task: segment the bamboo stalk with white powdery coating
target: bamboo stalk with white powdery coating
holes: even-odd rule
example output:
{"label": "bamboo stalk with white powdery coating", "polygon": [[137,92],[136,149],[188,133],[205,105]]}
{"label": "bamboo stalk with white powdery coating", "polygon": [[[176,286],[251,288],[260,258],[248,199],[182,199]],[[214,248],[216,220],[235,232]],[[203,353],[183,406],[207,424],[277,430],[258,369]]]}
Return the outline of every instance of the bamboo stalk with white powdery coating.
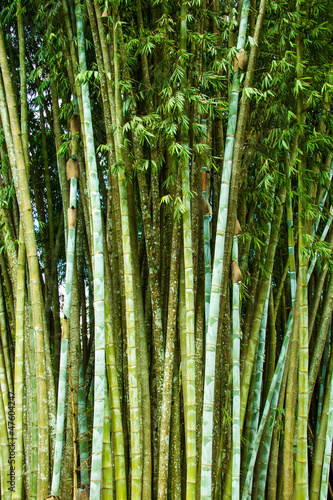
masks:
{"label": "bamboo stalk with white powdery coating", "polygon": [[[94,372],[94,405],[93,428],[92,459],[90,485],[90,500],[99,500],[100,496],[102,476],[103,422],[104,418],[105,380],[105,324],[104,283],[104,258],[102,220],[99,187],[92,120],[88,83],[82,83],[81,88],[83,115],[83,126],[88,183],[89,207],[91,226],[92,257],[94,302],[95,365]],[[82,13],[80,4],[75,2],[76,17],[78,37],[78,48],[80,71],[87,71]]]}
{"label": "bamboo stalk with white powdery coating", "polygon": [[[228,124],[220,196],[214,260],[210,301],[209,322],[206,343],[205,370],[204,398],[203,415],[202,440],[201,477],[201,498],[210,499],[212,494],[212,458],[213,424],[213,413],[215,378],[215,365],[220,296],[224,251],[225,235],[228,212],[229,190],[233,159],[233,153],[237,120],[238,101],[240,86],[240,79],[239,70],[233,73],[233,81],[230,99]],[[242,10],[237,46],[237,50],[244,49],[249,8],[249,0],[244,0]]]}
{"label": "bamboo stalk with white powdery coating", "polygon": [[240,499],[240,477],[241,451],[240,428],[239,422],[240,418],[240,371],[239,367],[240,355],[240,285],[242,279],[241,272],[238,263],[238,236],[236,233],[233,240],[232,257],[232,279],[233,283],[232,296],[232,321],[233,335],[232,358],[232,375],[233,385],[232,408],[232,498],[236,500]]}
{"label": "bamboo stalk with white powdery coating", "polygon": [[[60,352],[60,362],[58,392],[56,434],[53,470],[51,491],[53,495],[58,495],[60,488],[60,480],[61,462],[63,451],[63,444],[65,413],[66,387],[68,356],[69,328],[74,266],[76,234],[76,219],[78,164],[76,159],[71,158],[67,161],[66,168],[67,178],[70,184],[69,206],[67,214],[68,233],[67,238],[66,267],[65,287],[62,332]],[[72,154],[77,152],[78,136],[74,135],[72,142]],[[72,121],[76,122],[75,134],[80,125],[79,116]]]}

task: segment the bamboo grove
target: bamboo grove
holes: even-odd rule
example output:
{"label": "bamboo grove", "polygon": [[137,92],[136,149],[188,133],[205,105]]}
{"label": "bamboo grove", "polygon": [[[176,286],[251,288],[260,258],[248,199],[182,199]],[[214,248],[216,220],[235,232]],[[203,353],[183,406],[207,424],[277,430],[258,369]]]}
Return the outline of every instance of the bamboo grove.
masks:
{"label": "bamboo grove", "polygon": [[331,107],[333,84],[332,1],[250,0],[220,2],[216,0],[43,0],[0,0],[0,472],[1,499],[181,500],[208,499],[333,499],[331,465],[333,430],[333,369],[332,328],[333,296],[333,234],[332,223],[333,125]]}

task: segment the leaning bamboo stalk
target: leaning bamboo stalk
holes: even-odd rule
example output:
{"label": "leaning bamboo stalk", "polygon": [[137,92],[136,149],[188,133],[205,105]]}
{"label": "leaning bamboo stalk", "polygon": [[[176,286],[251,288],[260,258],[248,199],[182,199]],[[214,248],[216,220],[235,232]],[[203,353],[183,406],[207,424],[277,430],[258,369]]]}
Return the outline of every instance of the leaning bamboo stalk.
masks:
{"label": "leaning bamboo stalk", "polygon": [[312,357],[309,370],[308,387],[308,398],[307,407],[309,412],[309,410],[313,393],[321,362],[330,323],[333,309],[333,274],[329,281],[321,315],[321,316],[315,343],[313,349]]}
{"label": "leaning bamboo stalk", "polygon": [[273,400],[275,400],[274,396],[276,391],[279,392],[282,379],[289,342],[293,324],[293,311],[291,311],[289,315],[288,322],[287,331],[283,341],[278,362],[273,377],[266,400],[258,431],[256,437],[254,449],[250,461],[247,471],[245,483],[242,497],[243,500],[247,499],[250,494],[251,488],[251,482],[255,463],[261,439]]}
{"label": "leaning bamboo stalk", "polygon": [[[332,372],[333,364],[333,353],[331,352],[329,363],[329,375],[327,378],[325,386],[325,392],[322,413],[320,421],[319,430],[316,437],[312,468],[310,488],[310,500],[316,500],[320,498],[321,480],[323,476],[323,462],[326,444],[327,430],[328,430],[327,426],[329,415],[329,409],[331,401]],[[324,475],[324,483],[326,479]]]}
{"label": "leaning bamboo stalk", "polygon": [[[333,206],[331,206],[329,216],[322,234],[320,238],[320,242],[325,240],[331,225],[333,218]],[[309,282],[310,279],[315,265],[317,261],[318,254],[316,252],[312,259],[307,272],[307,281]]]}
{"label": "leaning bamboo stalk", "polygon": [[325,500],[327,497],[327,493],[329,480],[332,448],[333,432],[333,377],[331,372],[330,396],[329,401],[327,429],[325,445],[324,456],[322,467],[322,471],[320,493],[320,500]]}
{"label": "leaning bamboo stalk", "polygon": [[[283,188],[276,200],[277,205],[274,214],[274,220],[272,224],[270,239],[265,264],[265,275],[263,276],[261,285],[257,300],[255,311],[252,323],[251,333],[249,338],[246,358],[241,386],[241,413],[240,420],[241,432],[243,428],[251,379],[257,344],[258,336],[260,329],[261,321],[271,274],[272,274],[274,259],[283,211],[283,206],[285,199],[285,191]],[[227,485],[228,489],[229,492],[231,487]]]}
{"label": "leaning bamboo stalk", "polygon": [[[215,380],[215,364],[220,295],[224,253],[225,234],[226,228],[228,211],[229,189],[232,167],[235,132],[236,128],[240,82],[239,70],[234,73],[229,109],[229,115],[221,187],[215,248],[210,303],[209,323],[206,344],[203,419],[202,442],[201,477],[201,498],[211,498],[212,488],[212,451],[213,429],[213,407]],[[237,46],[238,51],[244,49],[249,7],[249,1],[245,0],[243,4]]]}
{"label": "leaning bamboo stalk", "polygon": [[[93,275],[94,293],[95,332],[95,358],[93,435],[90,492],[91,500],[100,499],[102,460],[104,403],[105,365],[105,318],[104,295],[104,264],[102,218],[100,201],[99,188],[92,121],[89,92],[88,83],[83,83],[81,87],[83,114],[83,127],[85,139],[85,148],[88,179],[88,189],[90,202]],[[85,40],[84,36],[81,6],[76,1],[76,16],[78,36],[78,50],[80,67],[81,71],[86,71]]]}
{"label": "leaning bamboo stalk", "polygon": [[320,379],[320,384],[318,398],[317,420],[316,423],[316,435],[317,435],[319,428],[321,417],[323,403],[324,393],[326,378],[327,369],[328,367],[330,343],[332,327],[332,321],[331,326],[328,334],[326,340],[323,357],[322,367]]}
{"label": "leaning bamboo stalk", "polygon": [[266,484],[268,468],[271,450],[272,438],[274,427],[277,407],[281,389],[282,380],[284,372],[281,371],[279,377],[276,390],[274,392],[271,408],[270,412],[271,412],[266,425],[264,438],[262,439],[263,447],[263,451],[262,455],[260,471],[259,475],[258,488],[257,500],[264,500],[265,498]]}
{"label": "leaning bamboo stalk", "polygon": [[261,396],[262,392],[263,370],[265,347],[266,331],[268,311],[268,307],[270,290],[270,285],[267,290],[267,294],[262,319],[259,336],[257,350],[257,358],[255,374],[255,381],[253,393],[252,416],[248,448],[248,465],[251,459],[258,429],[260,412]]}
{"label": "leaning bamboo stalk", "polygon": [[[322,194],[320,201],[318,205],[318,209],[319,213],[316,218],[313,224],[312,233],[312,237],[316,234],[320,221],[324,205],[325,205],[326,200],[328,193],[328,188],[329,184],[332,180],[333,174],[333,161],[331,161],[331,165],[328,174],[329,179],[329,183],[325,187]],[[310,244],[310,248],[311,248],[312,242],[311,240]]]}

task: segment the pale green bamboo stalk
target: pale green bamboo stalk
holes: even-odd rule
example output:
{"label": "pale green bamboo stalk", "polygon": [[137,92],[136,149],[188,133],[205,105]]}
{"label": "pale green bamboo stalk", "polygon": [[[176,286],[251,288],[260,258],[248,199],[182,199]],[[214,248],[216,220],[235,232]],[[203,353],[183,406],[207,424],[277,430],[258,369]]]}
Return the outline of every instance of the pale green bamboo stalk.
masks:
{"label": "pale green bamboo stalk", "polygon": [[[11,442],[9,438],[8,431],[7,423],[8,421],[6,415],[3,395],[1,386],[0,403],[0,432],[2,443],[0,453],[0,466],[1,488],[1,499],[6,500],[11,500],[11,490],[8,489],[12,485],[8,483],[10,468],[10,466],[13,466],[15,471],[15,447],[14,450],[14,463],[8,460],[13,458],[10,452],[11,448],[9,446]],[[0,356],[0,368],[1,372],[5,371],[4,361],[3,356]],[[13,486],[15,489],[15,480]]]}
{"label": "pale green bamboo stalk", "polygon": [[6,369],[4,356],[2,347],[0,342],[0,387],[3,404],[6,420],[7,423],[8,421],[8,410],[9,392],[8,383],[6,373]]}
{"label": "pale green bamboo stalk", "polygon": [[[133,267],[131,251],[131,242],[129,218],[129,211],[126,185],[127,181],[124,169],[123,167],[119,169],[118,177],[121,214],[121,233],[123,250],[124,270],[126,313],[127,347],[128,363],[130,420],[131,464],[131,498],[140,498],[142,489],[142,463],[140,445],[141,439],[139,395],[138,384],[137,354],[134,303],[134,288]],[[118,36],[116,25],[114,25],[114,61],[115,83],[116,123],[115,139],[116,147],[116,160],[120,161],[122,157],[121,150],[123,143],[122,120],[122,106],[120,90],[120,78]],[[119,21],[118,15],[114,21]]]}
{"label": "pale green bamboo stalk", "polygon": [[8,383],[8,388],[12,393],[14,390],[12,372],[12,368],[10,360],[9,349],[7,335],[7,329],[5,311],[5,305],[3,293],[2,283],[0,281],[0,335],[5,364],[6,370],[6,376]]}
{"label": "pale green bamboo stalk", "polygon": [[328,333],[326,340],[322,364],[322,368],[320,380],[320,385],[318,399],[317,417],[316,426],[316,436],[318,432],[321,416],[323,402],[326,377],[326,375],[328,364],[328,358],[330,346],[330,342],[332,326],[332,319],[331,322],[331,326]]}
{"label": "pale green bamboo stalk", "polygon": [[58,389],[57,414],[56,441],[55,439],[54,461],[51,489],[51,494],[56,496],[59,493],[60,483],[61,461],[63,449],[63,437],[64,431],[65,411],[66,381],[68,358],[68,347],[69,325],[63,324],[62,337],[61,341],[60,362],[59,372]]}
{"label": "pale green bamboo stalk", "polygon": [[[87,414],[85,390],[84,382],[83,367],[83,363],[81,351],[80,352],[79,375],[78,409],[78,420],[79,442],[80,464],[81,486],[89,487],[89,443],[88,439],[87,418]],[[85,297],[82,299],[85,300]]]}
{"label": "pale green bamboo stalk", "polygon": [[35,347],[35,343],[33,327],[33,322],[31,301],[30,284],[28,284],[28,312],[29,322],[28,328],[30,344],[30,358],[31,380],[31,384],[32,392],[31,390],[32,408],[32,419],[31,426],[32,424],[31,447],[32,452],[31,467],[31,500],[37,500],[38,472],[38,424],[37,385],[36,368]]}
{"label": "pale green bamboo stalk", "polygon": [[292,307],[295,307],[296,287],[297,286],[296,279],[296,272],[294,250],[295,243],[294,242],[293,219],[292,197],[291,186],[291,179],[290,168],[293,164],[295,159],[297,141],[295,141],[292,146],[291,156],[290,161],[287,161],[287,191],[286,206],[287,216],[288,238],[288,245],[289,263],[290,277],[291,297],[291,301]]}
{"label": "pale green bamboo stalk", "polygon": [[106,290],[106,296],[107,300],[105,304],[105,312],[106,316],[105,325],[106,347],[106,360],[108,384],[110,393],[111,411],[111,422],[114,446],[114,469],[115,475],[116,497],[117,500],[127,500],[126,470],[123,427],[117,372],[114,341],[110,315],[110,308],[109,304],[111,303],[108,290]]}
{"label": "pale green bamboo stalk", "polygon": [[[183,204],[185,208],[183,215],[183,243],[185,274],[185,294],[186,316],[186,383],[187,387],[186,396],[184,400],[185,412],[187,416],[186,421],[186,461],[187,469],[186,492],[186,499],[189,500],[195,498],[196,484],[196,403],[195,380],[195,312],[194,303],[192,238],[191,215],[190,187],[188,130],[183,124],[181,132],[182,144],[184,148],[183,157],[181,158],[182,166],[182,184]],[[187,4],[186,0],[182,0],[181,5],[181,25],[180,46],[183,56],[185,55],[187,43]],[[186,76],[184,76],[182,86],[184,91],[187,83]],[[184,75],[187,73],[184,67]]]}
{"label": "pale green bamboo stalk", "polygon": [[[181,363],[181,377],[183,396],[183,400],[186,400],[187,396],[187,385],[186,380],[187,374],[186,365],[187,361],[186,352],[186,314],[185,291],[185,275],[183,251],[180,258],[180,267],[179,290],[179,301],[178,305],[179,311],[179,339],[180,343]],[[185,425],[186,430],[187,415],[185,411],[184,415]]]}
{"label": "pale green bamboo stalk", "polygon": [[276,415],[276,411],[280,393],[283,375],[283,371],[280,371],[279,377],[276,390],[274,392],[270,413],[269,419],[266,425],[266,429],[264,438],[263,443],[263,450],[261,462],[261,468],[259,478],[258,491],[257,500],[265,500],[265,491],[269,460],[273,433]]}
{"label": "pale green bamboo stalk", "polygon": [[23,407],[23,426],[24,430],[23,435],[23,444],[25,450],[30,450],[30,453],[25,454],[24,458],[25,468],[25,491],[28,498],[33,498],[31,493],[32,473],[32,405],[33,397],[26,397],[27,394],[32,396],[33,393],[32,388],[32,381],[30,365],[30,355],[29,357],[30,350],[29,331],[27,325],[27,314],[28,308],[26,305],[26,314],[25,321],[26,335],[24,345],[24,385],[25,389],[24,400],[26,404]]}
{"label": "pale green bamboo stalk", "polygon": [[[306,182],[305,178],[306,162],[305,153],[301,152],[299,156],[299,208],[298,212],[299,216],[299,243],[298,247],[299,255],[299,265],[298,280],[300,309],[299,334],[299,354],[298,377],[298,403],[297,426],[296,474],[296,479],[294,491],[295,495],[295,500],[304,500],[308,498],[308,460],[307,431],[308,405],[308,360],[309,356],[308,341],[308,294],[307,279],[308,259],[306,253],[306,224],[307,220],[306,193]],[[299,31],[296,43],[297,60],[296,69],[297,79],[303,78],[303,34]],[[297,98],[297,118],[299,126],[304,126],[306,117],[302,93],[301,91]],[[301,18],[300,4],[297,4],[297,18]],[[305,148],[305,143],[304,141],[299,144],[300,149]]]}
{"label": "pale green bamboo stalk", "polygon": [[[15,372],[14,376],[15,380],[15,427],[16,449],[16,466],[15,491],[11,497],[18,500],[23,497],[23,464],[24,460],[23,441],[23,416],[24,394],[24,353],[25,349],[24,330],[25,297],[26,267],[26,250],[22,223],[20,223],[19,232],[19,244],[17,274],[17,293],[15,323]],[[21,122],[22,144],[23,153],[28,173],[29,171],[29,159],[28,146],[29,142],[28,133],[28,114],[27,91],[27,80],[25,56],[25,47],[24,28],[22,6],[21,0],[17,1],[17,15],[19,43],[20,78]]]}
{"label": "pale green bamboo stalk", "polygon": [[24,327],[25,290],[25,279],[26,253],[23,236],[23,231],[20,227],[17,281],[17,295],[16,306],[15,329],[15,374],[14,378],[15,382],[15,431],[16,445],[15,468],[15,491],[12,496],[13,499],[20,500],[23,496],[23,463],[24,459],[23,452],[23,415],[24,393]]}
{"label": "pale green bamboo stalk", "polygon": [[102,500],[113,500],[113,467],[112,463],[111,440],[111,423],[110,416],[109,403],[108,390],[107,383],[105,383],[105,396],[104,417],[103,440],[102,463],[102,492],[101,496]]}
{"label": "pale green bamboo stalk", "polygon": [[262,319],[259,336],[257,350],[257,358],[255,374],[255,381],[253,395],[252,418],[250,430],[250,434],[248,448],[248,467],[251,460],[256,437],[258,430],[261,398],[263,374],[263,365],[264,361],[265,345],[267,321],[270,290],[270,286],[269,285],[267,292]]}
{"label": "pale green bamboo stalk", "polygon": [[279,393],[281,383],[284,369],[286,356],[293,324],[293,311],[291,309],[288,320],[287,331],[284,338],[279,357],[273,377],[266,400],[262,416],[256,437],[254,449],[250,461],[247,472],[246,477],[242,498],[244,500],[248,499],[251,492],[251,485],[255,462],[259,448],[261,437],[266,424],[269,412],[273,401],[277,401],[275,393]]}
{"label": "pale green bamboo stalk", "polygon": [[[212,486],[212,451],[213,429],[213,410],[215,379],[216,340],[218,327],[219,307],[223,262],[226,225],[227,223],[229,192],[237,117],[239,91],[240,87],[240,70],[234,72],[230,99],[228,124],[222,176],[216,237],[211,291],[209,321],[208,331],[206,341],[205,374],[203,416],[202,445],[201,474],[201,498],[211,498]],[[244,0],[242,9],[237,46],[237,50],[244,49],[249,7],[249,0]]]}
{"label": "pale green bamboo stalk", "polygon": [[[320,238],[320,242],[325,240],[331,225],[333,217],[333,206],[330,207],[330,212],[329,216],[322,234]],[[307,281],[308,283],[310,279],[315,265],[317,261],[318,254],[316,252],[312,259],[307,272]]]}
{"label": "pale green bamboo stalk", "polygon": [[[211,286],[211,260],[210,237],[210,215],[204,212],[203,217],[203,225],[204,247],[205,271],[205,332],[207,336],[209,321],[210,300]],[[202,195],[206,201],[209,207],[209,202],[207,190],[207,173],[206,168],[203,167],[202,172]]]}
{"label": "pale green bamboo stalk", "polygon": [[[332,372],[333,364],[333,352],[331,351],[329,363],[329,371],[325,386],[325,390],[322,413],[319,429],[316,439],[313,459],[310,489],[310,500],[317,500],[320,498],[321,480],[323,476],[323,463],[326,444],[327,432],[327,426],[329,415],[329,410],[331,399]],[[324,478],[324,483],[326,479]]]}
{"label": "pale green bamboo stalk", "polygon": [[[64,299],[62,334],[60,352],[60,362],[58,388],[57,416],[53,471],[51,489],[52,495],[59,495],[61,465],[63,450],[63,442],[65,415],[66,385],[68,357],[69,329],[71,303],[74,266],[76,231],[76,221],[69,223],[67,243],[65,288]],[[73,210],[76,215],[77,182],[77,178],[70,178],[70,189],[69,212]]]}
{"label": "pale green bamboo stalk", "polygon": [[[100,500],[102,460],[103,436],[104,401],[105,367],[105,318],[104,295],[104,264],[102,219],[96,159],[88,83],[83,83],[81,87],[83,114],[83,126],[85,141],[86,164],[88,177],[88,189],[90,202],[92,253],[94,294],[95,332],[95,358],[93,435],[90,491],[90,500]],[[78,38],[78,48],[80,71],[86,71],[85,44],[82,15],[80,4],[76,0],[76,15]]]}
{"label": "pale green bamboo stalk", "polygon": [[327,497],[328,484],[329,480],[331,459],[332,450],[333,430],[333,377],[331,373],[330,395],[329,402],[328,418],[327,423],[327,429],[325,445],[324,456],[322,467],[322,471],[320,493],[320,500],[325,500]]}
{"label": "pale green bamboo stalk", "polygon": [[[288,180],[287,189],[287,201],[286,205],[287,213],[288,239],[289,266],[290,272],[291,303],[293,308],[295,307],[296,289],[297,284],[296,281],[296,276],[294,252],[294,243],[293,220],[291,189],[290,166],[293,163],[296,150],[296,141],[295,144],[292,148],[291,159],[287,164],[287,176]],[[279,396],[279,391],[275,391],[272,403],[272,414],[270,418],[270,423],[267,425],[264,442],[264,449],[262,458],[260,475],[259,480],[258,495],[258,499],[263,499],[265,493],[265,489],[267,474],[271,442],[272,442],[272,436],[276,413],[276,407]],[[281,373],[279,384],[280,387],[282,381],[282,375]]]}
{"label": "pale green bamboo stalk", "polygon": [[[232,450],[233,455],[232,462],[232,498],[236,500],[240,499],[240,464],[241,450],[240,427],[239,423],[240,419],[240,371],[239,367],[240,353],[240,286],[238,279],[233,277],[232,315],[233,335],[232,363],[233,385],[232,412]],[[233,262],[238,266],[238,237],[234,236],[233,240],[232,257]]]}
{"label": "pale green bamboo stalk", "polygon": [[[319,213],[315,220],[313,224],[312,233],[312,237],[316,234],[320,221],[322,213],[323,208],[325,204],[328,192],[328,188],[329,184],[324,188],[321,199],[318,206]],[[328,173],[329,181],[330,182],[332,181],[333,173],[333,161],[332,159],[330,168]],[[312,245],[312,240],[310,243],[310,249]]]}

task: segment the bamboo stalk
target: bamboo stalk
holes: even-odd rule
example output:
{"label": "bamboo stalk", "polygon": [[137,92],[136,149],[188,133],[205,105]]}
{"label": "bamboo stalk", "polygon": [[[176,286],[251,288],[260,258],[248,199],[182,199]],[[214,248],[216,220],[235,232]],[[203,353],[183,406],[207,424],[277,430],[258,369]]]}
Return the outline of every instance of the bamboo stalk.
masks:
{"label": "bamboo stalk", "polygon": [[[239,77],[239,71],[236,71],[233,76],[233,80],[230,100],[228,125],[223,168],[216,235],[215,252],[214,257],[210,304],[209,324],[206,343],[205,374],[203,417],[202,446],[201,471],[201,498],[211,498],[212,488],[212,451],[213,429],[213,404],[215,380],[215,368],[216,346],[219,310],[219,304],[224,252],[225,234],[228,210],[229,186],[232,168],[233,150],[236,125],[237,121],[238,99],[240,86]],[[244,49],[247,24],[249,6],[249,2],[245,0],[243,4],[237,46],[237,50]]]}
{"label": "bamboo stalk", "polygon": [[[99,194],[99,185],[97,171],[91,112],[88,83],[83,83],[81,88],[83,115],[83,125],[85,141],[86,164],[88,177],[88,189],[90,204],[92,249],[93,277],[94,289],[95,339],[94,406],[92,458],[90,488],[90,499],[100,499],[102,460],[104,403],[105,365],[105,328],[104,293],[104,264],[102,218]],[[80,68],[82,72],[86,70],[85,44],[84,38],[82,14],[80,5],[76,1],[76,17],[79,43],[78,48]]]}

